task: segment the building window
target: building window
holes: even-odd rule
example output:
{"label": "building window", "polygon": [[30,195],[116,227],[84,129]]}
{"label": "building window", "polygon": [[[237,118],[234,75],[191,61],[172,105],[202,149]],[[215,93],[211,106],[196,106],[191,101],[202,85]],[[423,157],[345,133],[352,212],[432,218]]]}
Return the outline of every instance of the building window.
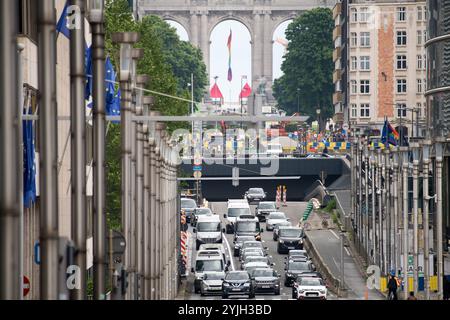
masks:
{"label": "building window", "polygon": [[405,118],[406,116],[406,104],[402,103],[397,103],[396,107],[397,111],[397,117],[401,118]]}
{"label": "building window", "polygon": [[370,94],[370,80],[360,80],[360,93],[363,94]]}
{"label": "building window", "polygon": [[357,116],[357,105],[355,104],[351,104],[351,116],[352,118],[356,118]]}
{"label": "building window", "polygon": [[397,7],[397,21],[406,21],[406,7]]}
{"label": "building window", "polygon": [[363,70],[370,70],[370,57],[368,56],[361,56],[360,59],[360,69]]}
{"label": "building window", "polygon": [[425,53],[423,56],[423,69],[426,69],[427,65],[427,57]]}
{"label": "building window", "polygon": [[417,19],[418,21],[422,21],[423,19],[423,13],[422,8],[423,7],[419,6],[417,8]]}
{"label": "building window", "polygon": [[423,35],[422,30],[418,30],[417,33],[417,45],[421,46],[423,42]]}
{"label": "building window", "polygon": [[366,22],[368,21],[370,17],[370,12],[369,14],[368,8],[361,8],[360,11],[360,22]]}
{"label": "building window", "polygon": [[421,103],[417,103],[416,108],[417,106],[418,113],[419,114],[417,114],[419,118],[422,118],[422,105]]}
{"label": "building window", "polygon": [[397,69],[399,70],[403,70],[407,69],[407,64],[406,55],[397,55]]}
{"label": "building window", "polygon": [[397,93],[406,93],[407,91],[407,83],[406,79],[397,79]]}
{"label": "building window", "polygon": [[360,117],[370,117],[370,105],[366,103],[362,103],[364,104],[360,104]]}
{"label": "building window", "polygon": [[427,31],[425,30],[423,30],[423,42],[426,42],[427,40]]}
{"label": "building window", "polygon": [[353,56],[351,58],[351,70],[357,70],[357,57]]}
{"label": "building window", "polygon": [[405,46],[407,43],[407,35],[406,31],[397,31],[397,46]]}
{"label": "building window", "polygon": [[357,45],[357,33],[353,32],[351,34],[351,45],[352,47],[356,47]]}
{"label": "building window", "polygon": [[417,93],[422,93],[423,91],[423,86],[422,79],[417,79]]}
{"label": "building window", "polygon": [[358,13],[356,8],[351,8],[351,22],[357,22],[358,20]]}
{"label": "building window", "polygon": [[357,94],[357,84],[356,80],[351,80],[351,94]]}
{"label": "building window", "polygon": [[424,16],[424,20],[427,20],[428,16],[427,13],[428,15],[427,8],[425,5],[423,8]]}
{"label": "building window", "polygon": [[19,6],[19,20],[20,18],[19,27],[19,34],[26,36],[36,43],[38,42],[37,23],[37,18],[38,2],[34,0],[18,0]]}
{"label": "building window", "polygon": [[423,68],[423,62],[422,55],[417,55],[417,70],[422,70]]}
{"label": "building window", "polygon": [[360,46],[363,47],[370,47],[370,32],[361,32],[360,37]]}

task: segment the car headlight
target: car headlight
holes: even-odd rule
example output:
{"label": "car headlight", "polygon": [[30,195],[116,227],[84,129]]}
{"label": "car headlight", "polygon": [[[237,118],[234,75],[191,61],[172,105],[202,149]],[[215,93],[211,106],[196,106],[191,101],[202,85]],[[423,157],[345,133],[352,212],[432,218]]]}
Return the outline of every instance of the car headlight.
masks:
{"label": "car headlight", "polygon": [[322,294],[325,294],[326,292],[326,290],[320,290],[318,291]]}
{"label": "car headlight", "polygon": [[297,293],[304,293],[306,291],[301,289],[297,291],[299,292]]}
{"label": "car headlight", "polygon": [[284,242],[284,240],[280,239],[279,242],[281,244],[285,243]]}
{"label": "car headlight", "polygon": [[229,285],[230,284],[225,282],[224,281],[223,286],[228,287]]}
{"label": "car headlight", "polygon": [[289,277],[293,277],[293,274],[291,273],[286,273],[286,276]]}
{"label": "car headlight", "polygon": [[250,285],[250,283],[246,283],[245,282],[244,287],[249,287]]}

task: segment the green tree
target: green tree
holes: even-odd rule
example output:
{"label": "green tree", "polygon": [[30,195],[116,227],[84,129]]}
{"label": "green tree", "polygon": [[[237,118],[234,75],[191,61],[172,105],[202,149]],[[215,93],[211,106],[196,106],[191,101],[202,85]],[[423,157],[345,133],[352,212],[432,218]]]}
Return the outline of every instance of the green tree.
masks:
{"label": "green tree", "polygon": [[289,42],[288,52],[282,65],[283,76],[276,80],[273,87],[274,95],[278,102],[279,106],[287,111],[293,113],[297,111],[298,95],[300,99],[300,112],[304,115],[315,117],[317,108],[321,108],[322,119],[332,116],[333,112],[332,100],[333,88],[332,74],[334,68],[332,59],[333,45],[332,33],[334,26],[331,9],[326,8],[316,8],[301,15],[292,22],[285,33]]}

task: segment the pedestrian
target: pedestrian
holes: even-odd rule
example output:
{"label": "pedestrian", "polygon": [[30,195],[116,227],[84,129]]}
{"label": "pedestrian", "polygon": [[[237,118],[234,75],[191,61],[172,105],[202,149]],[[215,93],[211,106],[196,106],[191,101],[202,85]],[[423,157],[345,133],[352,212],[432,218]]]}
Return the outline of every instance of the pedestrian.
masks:
{"label": "pedestrian", "polygon": [[411,291],[409,296],[407,300],[417,300],[417,298],[415,296],[413,291]]}
{"label": "pedestrian", "polygon": [[393,271],[391,271],[387,287],[389,291],[388,294],[388,299],[391,300],[398,300],[397,293],[398,286],[396,277],[395,276],[395,272]]}

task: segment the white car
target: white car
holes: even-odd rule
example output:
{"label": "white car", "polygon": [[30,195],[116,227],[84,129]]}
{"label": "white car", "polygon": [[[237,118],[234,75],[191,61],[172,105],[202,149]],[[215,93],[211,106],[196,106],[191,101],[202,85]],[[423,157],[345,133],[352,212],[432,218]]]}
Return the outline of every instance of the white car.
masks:
{"label": "white car", "polygon": [[273,231],[273,230],[275,226],[276,225],[280,223],[284,223],[289,220],[283,212],[276,211],[278,212],[271,212],[267,218],[266,225],[266,230],[269,231]]}
{"label": "white car", "polygon": [[222,284],[225,277],[225,272],[205,272],[203,276],[203,279],[201,284],[200,291],[202,296],[210,294],[221,294],[222,290]]}
{"label": "white car", "polygon": [[297,299],[300,300],[312,299],[327,300],[327,289],[322,279],[314,277],[298,277],[294,284],[297,294]]}

